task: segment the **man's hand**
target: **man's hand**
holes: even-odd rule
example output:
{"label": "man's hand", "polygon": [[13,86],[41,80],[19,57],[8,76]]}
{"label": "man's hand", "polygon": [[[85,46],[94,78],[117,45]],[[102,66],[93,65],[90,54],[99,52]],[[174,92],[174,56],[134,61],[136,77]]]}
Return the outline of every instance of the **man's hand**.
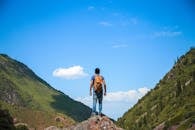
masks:
{"label": "man's hand", "polygon": [[90,90],[90,96],[92,96],[92,92]]}
{"label": "man's hand", "polygon": [[104,92],[104,96],[106,96],[106,92]]}

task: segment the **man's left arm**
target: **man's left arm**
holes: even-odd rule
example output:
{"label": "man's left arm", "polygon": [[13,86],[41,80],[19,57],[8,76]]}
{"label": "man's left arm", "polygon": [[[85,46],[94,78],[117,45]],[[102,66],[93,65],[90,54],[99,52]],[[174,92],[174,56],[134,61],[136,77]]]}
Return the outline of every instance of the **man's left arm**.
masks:
{"label": "man's left arm", "polygon": [[105,80],[103,80],[104,90],[104,95],[106,96],[107,89],[106,88],[106,84]]}

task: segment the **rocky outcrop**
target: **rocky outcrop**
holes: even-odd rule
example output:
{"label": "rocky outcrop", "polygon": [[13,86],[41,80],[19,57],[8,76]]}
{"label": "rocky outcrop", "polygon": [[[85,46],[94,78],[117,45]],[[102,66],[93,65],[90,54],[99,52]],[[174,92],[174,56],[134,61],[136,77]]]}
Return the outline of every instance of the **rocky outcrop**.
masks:
{"label": "rocky outcrop", "polygon": [[19,91],[16,88],[16,84],[15,84],[11,81],[2,75],[0,75],[0,100],[1,100],[9,104],[14,105],[19,105],[23,106],[23,101],[21,97],[18,93],[17,91]]}
{"label": "rocky outcrop", "polygon": [[90,118],[89,119],[78,124],[70,127],[68,128],[59,128],[52,126],[45,129],[46,130],[123,130],[122,128],[118,128],[108,117],[104,116],[100,117],[102,116],[94,116]]}

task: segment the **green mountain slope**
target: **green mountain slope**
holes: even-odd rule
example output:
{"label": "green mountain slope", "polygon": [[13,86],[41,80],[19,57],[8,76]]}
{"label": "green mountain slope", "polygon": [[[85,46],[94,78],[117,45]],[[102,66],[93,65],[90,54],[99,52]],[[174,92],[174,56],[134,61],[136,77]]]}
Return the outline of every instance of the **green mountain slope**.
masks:
{"label": "green mountain slope", "polygon": [[122,117],[118,119],[117,124],[126,129],[127,130],[153,130],[151,129],[160,130],[172,129],[176,128],[178,130],[185,130],[192,127],[194,128],[195,122],[195,49],[191,47],[191,50],[185,55],[180,57],[177,61],[173,67],[155,87],[154,89],[149,92],[141,99],[140,99],[136,105],[125,113]]}
{"label": "green mountain slope", "polygon": [[90,108],[79,102],[75,101],[66,95],[61,92],[56,90],[43,80],[39,77],[31,70],[25,65],[7,56],[8,55],[1,54],[0,57],[0,105],[2,109],[8,109],[13,117],[19,122],[24,122],[29,124],[33,127],[37,125],[38,121],[39,120],[43,122],[48,125],[50,124],[55,124],[55,117],[60,115],[61,117],[63,114],[63,118],[66,118],[68,123],[72,124],[76,121],[82,121],[86,119],[90,116]]}

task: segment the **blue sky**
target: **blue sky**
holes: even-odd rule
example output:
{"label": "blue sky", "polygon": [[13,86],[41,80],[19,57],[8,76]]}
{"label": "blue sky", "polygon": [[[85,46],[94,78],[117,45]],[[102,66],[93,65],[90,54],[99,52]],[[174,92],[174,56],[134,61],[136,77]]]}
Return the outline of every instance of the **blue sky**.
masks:
{"label": "blue sky", "polygon": [[171,68],[177,58],[184,54],[193,46],[195,46],[195,2],[192,0],[152,0],[146,1],[142,0],[60,0],[56,1],[52,0],[0,0],[0,53],[4,53],[22,62],[28,66],[38,75],[45,80],[55,88],[75,99],[83,102],[91,107],[92,97],[89,97],[89,81],[96,67],[101,68],[101,73],[106,79],[108,90],[108,95],[104,99],[103,112],[112,118],[116,119],[129,109],[141,97],[148,91],[153,88],[158,82]]}

